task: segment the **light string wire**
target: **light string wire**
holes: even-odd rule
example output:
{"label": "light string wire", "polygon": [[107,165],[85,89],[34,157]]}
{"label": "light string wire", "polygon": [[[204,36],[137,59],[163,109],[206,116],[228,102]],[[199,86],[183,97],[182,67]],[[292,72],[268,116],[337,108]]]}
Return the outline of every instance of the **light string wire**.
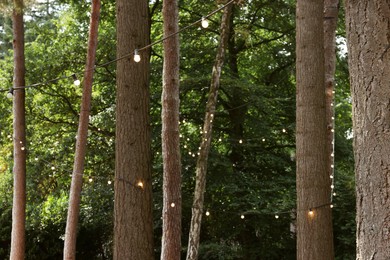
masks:
{"label": "light string wire", "polygon": [[182,28],[177,31],[162,38],[143,47],[136,49],[129,53],[121,56],[117,58],[102,64],[97,64],[92,68],[86,69],[77,73],[73,73],[70,75],[66,75],[62,76],[42,82],[35,83],[30,85],[22,86],[14,86],[9,89],[0,89],[0,92],[8,92],[12,93],[13,90],[18,90],[22,89],[35,88],[39,86],[45,85],[56,82],[60,80],[74,77],[78,74],[83,74],[87,72],[96,70],[98,68],[105,67],[111,64],[119,61],[134,55],[141,51],[151,48],[151,47],[160,43],[196,25],[200,23],[211,16],[222,10],[237,0],[230,0],[230,1],[199,19],[192,23]]}

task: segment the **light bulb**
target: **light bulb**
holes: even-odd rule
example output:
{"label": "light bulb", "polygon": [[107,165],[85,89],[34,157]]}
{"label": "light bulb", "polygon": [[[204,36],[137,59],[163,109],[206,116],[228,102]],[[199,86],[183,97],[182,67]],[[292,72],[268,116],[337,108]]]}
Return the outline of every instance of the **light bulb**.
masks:
{"label": "light bulb", "polygon": [[108,186],[109,185],[112,183],[110,179],[108,182]]}
{"label": "light bulb", "polygon": [[79,86],[81,83],[79,79],[77,78],[76,74],[73,74],[72,77],[74,81],[74,85]]}
{"label": "light bulb", "polygon": [[201,24],[203,28],[207,28],[209,25],[209,23],[207,19],[203,17],[202,18]]}
{"label": "light bulb", "polygon": [[278,219],[279,217],[279,215],[275,215],[275,219]]}
{"label": "light bulb", "polygon": [[172,208],[175,207],[175,203],[171,203],[171,205],[170,205]]}
{"label": "light bulb", "polygon": [[241,219],[244,219],[246,217],[243,215],[241,215]]}
{"label": "light bulb", "polygon": [[134,61],[137,62],[137,63],[141,61],[141,57],[138,52],[138,49],[135,49],[134,52]]}
{"label": "light bulb", "polygon": [[7,94],[6,93],[6,97],[9,99],[12,99],[13,97],[13,88],[11,88]]}
{"label": "light bulb", "polygon": [[209,210],[208,212],[207,210],[205,214],[207,215],[205,216],[207,216],[211,215],[210,214]]}
{"label": "light bulb", "polygon": [[142,189],[143,187],[144,186],[142,181],[139,181],[137,184],[138,187]]}
{"label": "light bulb", "polygon": [[89,178],[89,179],[90,184],[93,180],[92,178]]}
{"label": "light bulb", "polygon": [[310,217],[313,217],[314,215],[314,211],[311,209],[310,208],[308,213]]}

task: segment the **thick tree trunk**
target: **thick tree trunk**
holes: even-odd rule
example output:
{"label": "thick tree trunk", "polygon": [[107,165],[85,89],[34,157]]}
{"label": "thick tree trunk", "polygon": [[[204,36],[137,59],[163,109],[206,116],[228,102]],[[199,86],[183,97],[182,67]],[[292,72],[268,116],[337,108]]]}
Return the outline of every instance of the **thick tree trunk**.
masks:
{"label": "thick tree trunk", "polygon": [[172,35],[163,42],[164,52],[163,79],[162,108],[162,134],[163,172],[163,210],[162,214],[163,222],[163,230],[161,260],[179,260],[181,253],[181,170],[179,130],[179,39],[177,34],[173,35],[178,31],[178,0],[164,0],[163,5],[164,37]]}
{"label": "thick tree trunk", "polygon": [[84,85],[81,104],[79,124],[77,136],[75,156],[70,193],[66,228],[64,246],[64,259],[76,259],[76,250],[77,230],[81,196],[83,171],[87,147],[87,142],[89,119],[91,103],[93,76],[97,44],[98,28],[100,12],[100,0],[92,0],[92,9],[90,21],[90,25],[87,57],[86,66],[84,77]]}
{"label": "thick tree trunk", "polygon": [[230,32],[229,28],[230,24],[230,19],[232,12],[233,4],[229,4],[224,10],[224,11],[221,23],[220,34],[220,42],[217,53],[215,63],[212,70],[212,77],[210,87],[209,95],[206,107],[206,112],[204,122],[200,153],[197,160],[196,171],[196,179],[193,203],[192,208],[192,215],[190,227],[189,238],[187,253],[187,260],[194,260],[198,259],[198,253],[202,218],[204,201],[204,194],[206,186],[206,178],[208,157],[211,143],[212,135],[213,121],[215,117],[215,111],[217,102],[221,71],[224,62],[225,52],[228,43]]}
{"label": "thick tree trunk", "polygon": [[390,91],[389,87],[390,81],[390,45],[389,41],[390,27],[390,6],[388,0],[366,0],[362,1],[350,0],[345,2],[349,63],[353,110],[353,122],[357,211],[357,259],[362,260],[368,259],[372,260],[390,259],[390,176],[390,97]]}
{"label": "thick tree trunk", "polygon": [[297,174],[297,259],[304,260],[308,259],[327,260],[334,259],[331,211],[329,206],[330,200],[330,190],[331,182],[328,174],[329,158],[327,152],[327,134],[325,100],[324,81],[325,77],[324,70],[323,14],[324,8],[324,0],[309,1],[297,0],[297,34],[296,38],[297,70],[296,74],[297,86],[296,139]]}
{"label": "thick tree trunk", "polygon": [[13,41],[14,55],[14,92],[13,105],[14,153],[14,166],[13,168],[14,180],[12,219],[11,250],[10,259],[21,260],[25,258],[25,238],[26,194],[26,141],[25,118],[25,91],[23,87],[25,86],[25,69],[24,46],[24,34],[23,11],[23,0],[14,0],[13,21],[13,31],[14,37]]}
{"label": "thick tree trunk", "polygon": [[[332,185],[334,185],[334,126],[335,128],[334,119],[335,118],[334,101],[335,73],[336,67],[336,43],[335,39],[337,26],[338,14],[338,10],[339,0],[324,0],[324,40],[325,74],[325,81],[326,103],[326,118],[328,133],[328,138],[327,145],[328,149],[327,153],[329,158],[328,174],[331,179]],[[333,194],[331,194],[331,201],[333,197]]]}
{"label": "thick tree trunk", "polygon": [[[149,111],[149,76],[150,70],[149,51],[140,51],[141,60],[137,63],[131,58],[118,61],[117,66],[116,124],[116,154],[114,220],[114,259],[141,259],[150,260],[154,259],[153,235],[152,198],[151,165],[151,137]],[[148,1],[130,0],[118,0],[116,4],[117,18],[117,56],[120,57],[127,54],[133,50],[149,44],[150,29],[148,19]]]}

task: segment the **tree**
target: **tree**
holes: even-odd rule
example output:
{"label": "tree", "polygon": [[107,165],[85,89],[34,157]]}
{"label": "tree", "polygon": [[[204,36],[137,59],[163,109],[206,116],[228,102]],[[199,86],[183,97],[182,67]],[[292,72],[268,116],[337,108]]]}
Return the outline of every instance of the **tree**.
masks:
{"label": "tree", "polygon": [[193,203],[188,245],[187,254],[187,260],[192,259],[198,259],[198,254],[200,239],[200,233],[204,203],[204,194],[206,186],[206,178],[208,158],[211,145],[213,122],[216,110],[218,91],[220,83],[220,79],[222,68],[224,62],[225,52],[230,34],[229,26],[231,21],[230,18],[232,12],[233,4],[231,3],[225,7],[221,23],[220,34],[220,43],[218,48],[214,66],[212,70],[212,78],[210,86],[210,90],[208,100],[206,106],[206,112],[204,120],[202,140],[201,141],[199,154],[196,167],[196,179]]}
{"label": "tree", "polygon": [[10,259],[24,259],[25,255],[25,227],[26,205],[26,134],[25,111],[25,71],[24,48],[24,33],[23,10],[23,0],[14,0],[13,15],[12,14],[13,24],[13,31],[14,37],[13,41],[14,55],[14,83],[13,92],[14,96],[13,103],[13,113],[14,117],[13,122],[14,135],[13,133],[14,153],[14,167],[13,171],[14,177],[13,205],[12,212],[12,223],[11,248]]}
{"label": "tree", "polygon": [[[154,259],[153,234],[152,200],[151,159],[151,141],[149,111],[149,76],[150,70],[149,51],[140,51],[141,60],[137,63],[131,59],[123,59],[118,61],[117,66],[116,134],[115,191],[114,214],[115,221],[114,228],[114,259]],[[149,42],[148,1],[122,0],[116,2],[117,20],[117,56],[121,57],[138,48],[146,46]]]}
{"label": "tree", "polygon": [[331,183],[328,173],[329,159],[327,151],[327,136],[324,81],[325,77],[324,68],[324,33],[323,18],[324,5],[322,0],[308,2],[304,1],[297,1],[296,67],[297,97],[296,104],[297,108],[296,115],[296,145],[297,175],[296,179],[297,199],[297,259],[334,259],[330,199]]}
{"label": "tree", "polygon": [[389,2],[384,0],[364,1],[358,1],[350,0],[345,2],[348,50],[352,99],[354,147],[357,215],[356,214],[357,228],[357,259],[390,259],[390,244],[389,236],[390,224],[389,173],[390,155],[389,138],[390,114],[389,91],[388,87],[390,59],[389,44]]}
{"label": "tree", "polygon": [[161,260],[170,259],[174,260],[181,258],[181,209],[182,205],[181,194],[181,166],[180,149],[179,126],[179,38],[177,34],[178,30],[178,0],[168,0],[163,2],[163,19],[164,35],[165,41],[163,42],[164,54],[163,77],[162,108],[162,143],[163,165],[163,210],[162,214],[163,224],[163,230]]}
{"label": "tree", "polygon": [[95,66],[95,61],[97,44],[100,9],[100,0],[93,0],[91,10],[90,26],[87,58],[84,75],[84,85],[80,111],[79,126],[77,136],[75,156],[69,200],[68,212],[64,245],[64,259],[76,259],[76,252],[77,230],[81,196],[82,182],[87,145],[89,119],[91,107],[92,92],[93,74]]}

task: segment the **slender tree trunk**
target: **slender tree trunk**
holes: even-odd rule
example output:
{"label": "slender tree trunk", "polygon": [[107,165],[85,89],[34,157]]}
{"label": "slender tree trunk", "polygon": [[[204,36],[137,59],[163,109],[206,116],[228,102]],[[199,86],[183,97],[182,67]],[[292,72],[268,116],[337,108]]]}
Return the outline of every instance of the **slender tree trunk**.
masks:
{"label": "slender tree trunk", "polygon": [[[149,76],[150,70],[149,51],[141,51],[141,61],[137,63],[132,60],[118,60],[117,67],[116,125],[116,154],[114,218],[114,259],[135,259],[150,260],[154,259],[153,235],[152,198],[151,165],[151,137],[149,111]],[[148,18],[148,1],[130,0],[118,0],[116,4],[117,18],[117,56],[120,57],[127,54],[137,48],[143,47],[149,44],[150,28]]]}
{"label": "slender tree trunk", "polygon": [[13,41],[14,55],[14,92],[13,105],[14,153],[14,166],[13,170],[14,178],[13,204],[12,213],[11,253],[10,254],[10,259],[21,260],[25,258],[25,238],[26,194],[26,141],[25,118],[25,91],[23,87],[25,86],[25,69],[24,46],[24,34],[23,11],[23,0],[14,0],[13,21],[13,31],[14,37]]}
{"label": "slender tree trunk", "polygon": [[390,169],[390,91],[389,87],[390,71],[390,45],[389,41],[390,29],[390,6],[388,0],[366,0],[362,1],[350,0],[345,2],[349,65],[352,97],[354,145],[357,206],[357,260],[375,260],[390,259]]}
{"label": "slender tree trunk", "polygon": [[90,25],[86,66],[84,77],[84,85],[81,104],[79,124],[76,145],[75,158],[72,177],[69,202],[64,245],[64,259],[76,259],[76,252],[77,230],[81,196],[83,171],[87,147],[87,142],[89,119],[91,103],[93,76],[97,44],[98,28],[101,4],[99,0],[92,0],[92,9],[90,21]]}
{"label": "slender tree trunk", "polygon": [[[324,0],[324,40],[325,74],[325,81],[326,103],[326,118],[328,133],[328,139],[327,143],[328,149],[327,153],[329,158],[328,174],[331,179],[332,185],[334,185],[334,138],[334,126],[335,128],[334,119],[335,118],[334,101],[335,73],[336,67],[336,43],[335,39],[337,26],[338,14],[338,10],[339,0]],[[331,198],[333,197],[333,194],[330,194]]]}
{"label": "slender tree trunk", "polygon": [[297,0],[297,35],[296,39],[297,69],[296,75],[297,87],[296,136],[297,177],[297,259],[302,260],[311,259],[322,260],[329,260],[334,258],[333,251],[333,243],[331,210],[329,206],[330,200],[330,188],[331,184],[328,172],[329,158],[327,152],[327,135],[324,81],[325,77],[324,70],[324,41],[323,18],[324,4],[323,0],[308,1]]}
{"label": "slender tree trunk", "polygon": [[202,140],[200,146],[201,147],[196,166],[196,180],[192,210],[192,215],[190,227],[187,255],[187,260],[193,260],[198,259],[198,254],[200,234],[204,201],[204,195],[206,184],[207,162],[211,143],[213,122],[215,115],[215,111],[217,102],[221,71],[224,61],[225,53],[230,33],[229,29],[230,23],[230,18],[232,11],[233,5],[231,4],[224,9],[224,11],[221,23],[220,34],[220,42],[216,57],[215,63],[212,70],[212,76],[209,95],[206,107],[206,112],[204,122]]}
{"label": "slender tree trunk", "polygon": [[164,51],[163,80],[162,105],[162,134],[163,172],[163,211],[162,213],[163,223],[162,250],[161,255],[161,260],[179,260],[181,255],[181,168],[179,130],[179,39],[177,34],[173,34],[178,31],[178,0],[164,0],[163,5],[164,37],[171,36],[163,42]]}

